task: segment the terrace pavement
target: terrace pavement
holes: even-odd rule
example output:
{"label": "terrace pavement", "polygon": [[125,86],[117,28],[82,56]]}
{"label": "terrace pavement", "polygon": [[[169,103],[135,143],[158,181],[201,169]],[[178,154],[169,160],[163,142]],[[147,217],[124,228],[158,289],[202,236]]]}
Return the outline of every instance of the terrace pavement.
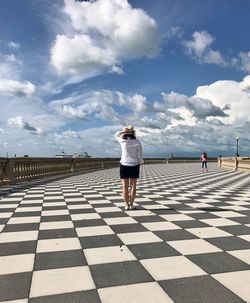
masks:
{"label": "terrace pavement", "polygon": [[163,164],[142,166],[136,202],[137,210],[125,211],[121,194],[121,188],[117,168],[78,175],[65,178],[13,189],[0,200],[0,302],[25,303],[125,303],[129,302],[142,303],[168,303],[172,302],[185,303],[231,303],[250,302],[250,174],[219,169],[215,163],[209,163],[209,172],[202,173],[198,164]]}

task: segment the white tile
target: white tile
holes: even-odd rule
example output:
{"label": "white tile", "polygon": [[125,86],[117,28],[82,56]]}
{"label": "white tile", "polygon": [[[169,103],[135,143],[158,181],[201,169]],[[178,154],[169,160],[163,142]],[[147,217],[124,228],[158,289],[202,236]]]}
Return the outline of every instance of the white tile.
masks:
{"label": "white tile", "polygon": [[250,249],[242,249],[244,250],[240,250],[228,251],[227,252],[232,255],[246,263],[250,265]]}
{"label": "white tile", "polygon": [[181,229],[180,227],[175,224],[171,222],[150,222],[146,223],[140,223],[149,230],[151,231],[168,230],[174,230]]}
{"label": "white tile", "polygon": [[131,302],[140,303],[174,303],[174,302],[159,285],[158,283],[154,282],[149,282],[147,283],[142,283],[112,287],[98,289],[98,293],[100,297],[102,303],[127,303]]}
{"label": "white tile", "polygon": [[66,268],[54,269],[46,270],[34,271],[31,285],[30,297],[32,298],[35,297],[53,295],[57,294],[74,292],[87,290],[94,289],[95,287],[89,268],[86,266],[76,266],[78,267]]}
{"label": "white tile", "polygon": [[45,202],[44,201],[43,206],[46,207],[60,206],[64,206],[68,205],[64,202]]}
{"label": "white tile", "polygon": [[108,200],[104,199],[100,200],[91,200],[87,202],[90,204],[103,204],[110,203],[110,204],[112,203]]}
{"label": "white tile", "polygon": [[138,222],[134,219],[130,217],[116,217],[114,218],[106,218],[102,219],[104,220],[106,224],[111,225],[129,224],[134,224]]}
{"label": "white tile", "polygon": [[168,209],[170,208],[164,205],[158,204],[153,204],[151,205],[143,205],[143,208],[151,210],[156,209]]}
{"label": "white tile", "polygon": [[11,232],[1,233],[0,236],[0,243],[6,243],[17,242],[28,241],[37,240],[38,236],[38,231],[21,231],[19,232]]}
{"label": "white tile", "polygon": [[39,204],[43,203],[43,199],[36,199],[34,200],[24,200],[20,202],[20,205],[24,205],[35,204]]}
{"label": "white tile", "polygon": [[85,220],[98,219],[102,217],[97,213],[83,213],[81,214],[71,214],[71,217],[73,221],[81,220]]}
{"label": "white tile", "polygon": [[172,221],[182,221],[191,220],[195,220],[195,219],[186,215],[182,214],[175,214],[171,215],[161,215],[160,217],[164,218],[165,220]]}
{"label": "white tile", "polygon": [[250,235],[242,235],[237,237],[241,238],[242,238],[242,239],[250,242]]}
{"label": "white tile", "polygon": [[7,212],[5,213],[0,213],[0,219],[4,219],[9,218],[12,216],[13,212]]}
{"label": "white tile", "polygon": [[196,276],[205,275],[207,274],[198,266],[183,256],[174,256],[170,257],[167,257],[151,259],[140,260],[141,263],[152,276],[156,281],[163,280],[173,279]]}
{"label": "white tile", "polygon": [[211,214],[213,214],[219,217],[225,218],[238,217],[245,217],[245,215],[235,212],[231,211],[220,211],[218,212],[211,212]]}
{"label": "white tile", "polygon": [[0,257],[0,275],[4,275],[8,274],[26,272],[31,272],[33,269],[35,254],[22,254],[18,255],[4,256]]}
{"label": "white tile", "polygon": [[99,235],[103,235],[114,234],[113,230],[108,226],[102,225],[104,226],[98,226],[84,227],[76,228],[76,230],[78,237],[95,236]]}
{"label": "white tile", "polygon": [[10,221],[9,219],[8,224],[16,224],[33,223],[39,223],[41,218],[40,216],[38,217],[39,216],[35,217],[31,217],[31,216],[29,217],[14,217],[10,218]]}
{"label": "white tile", "polygon": [[197,254],[207,253],[216,252],[222,251],[222,250],[213,245],[202,239],[191,239],[189,240],[184,240],[172,241],[168,241],[168,244],[184,255]]}
{"label": "white tile", "polygon": [[241,298],[247,302],[250,302],[250,286],[249,288],[250,282],[250,270],[246,270],[248,271],[241,271],[225,273],[212,275],[213,277],[214,278],[218,281],[237,295]]}
{"label": "white tile", "polygon": [[16,213],[23,212],[40,212],[42,210],[42,206],[39,206],[35,207],[18,207],[15,211]]}
{"label": "white tile", "polygon": [[151,232],[136,232],[132,233],[127,233],[117,234],[122,241],[126,244],[125,245],[141,243],[149,243],[158,242],[162,242],[162,239],[161,239],[157,236]]}
{"label": "white tile", "polygon": [[56,221],[52,222],[41,222],[40,225],[40,230],[44,230],[61,229],[74,228],[74,226],[72,222],[73,221]]}
{"label": "white tile", "polygon": [[229,233],[219,229],[215,227],[203,227],[201,228],[193,228],[185,229],[189,232],[195,235],[200,238],[207,238],[224,237],[231,236],[233,235]]}
{"label": "white tile", "polygon": [[5,225],[0,225],[0,233],[2,231]]}
{"label": "white tile", "polygon": [[84,250],[84,254],[86,258],[89,265],[106,263],[110,263],[127,261],[136,260],[135,256],[132,253],[125,245],[120,246],[115,246],[105,247],[86,249]]}
{"label": "white tile", "polygon": [[18,204],[3,204],[1,199],[0,208],[1,209],[6,209],[4,208],[12,209],[13,208],[14,209],[18,207]]}
{"label": "white tile", "polygon": [[17,300],[5,301],[1,301],[1,303],[28,303],[28,299],[20,299],[22,300]]}
{"label": "white tile", "polygon": [[155,214],[148,210],[130,210],[125,212],[131,217],[149,216],[150,216],[154,215],[155,217]]}
{"label": "white tile", "polygon": [[60,251],[72,250],[81,249],[81,246],[78,238],[57,238],[55,239],[47,239],[39,240],[37,246],[37,253],[45,252]]}
{"label": "white tile", "polygon": [[40,215],[45,216],[55,216],[64,215],[68,215],[69,213],[70,212],[66,209],[61,209],[63,210],[50,210],[42,211],[42,214]]}
{"label": "white tile", "polygon": [[95,208],[95,211],[99,213],[114,212],[121,212],[122,210],[120,208],[116,207],[103,207],[101,208]]}
{"label": "white tile", "polygon": [[228,226],[235,225],[239,225],[241,224],[234,221],[228,219],[220,218],[213,218],[211,219],[201,219],[200,221],[205,223],[211,226],[219,227],[220,226]]}
{"label": "white tile", "polygon": [[68,209],[72,210],[76,209],[80,209],[78,210],[83,209],[88,209],[93,208],[91,205],[87,204],[77,204],[79,205],[72,204],[74,205],[69,204],[68,207]]}

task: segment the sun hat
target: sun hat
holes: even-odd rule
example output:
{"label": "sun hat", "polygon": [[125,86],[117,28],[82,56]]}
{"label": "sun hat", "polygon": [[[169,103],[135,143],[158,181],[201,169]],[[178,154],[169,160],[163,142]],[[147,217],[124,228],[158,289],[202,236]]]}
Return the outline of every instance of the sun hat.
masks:
{"label": "sun hat", "polygon": [[123,133],[126,134],[134,134],[135,132],[134,127],[131,125],[129,125],[123,128]]}

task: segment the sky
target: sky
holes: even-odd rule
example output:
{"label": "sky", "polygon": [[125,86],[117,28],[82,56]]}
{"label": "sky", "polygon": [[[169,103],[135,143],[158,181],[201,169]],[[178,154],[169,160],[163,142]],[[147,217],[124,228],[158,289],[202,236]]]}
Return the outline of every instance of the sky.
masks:
{"label": "sky", "polygon": [[50,157],[61,153],[72,154],[87,152],[93,157],[120,157],[120,147],[113,135],[127,125],[134,125],[137,138],[141,140],[145,157],[198,156],[205,151],[212,156],[235,156],[237,141],[240,155],[250,157],[250,0],[92,0],[88,1],[72,0],[2,0],[0,4],[0,157],[17,156]]}

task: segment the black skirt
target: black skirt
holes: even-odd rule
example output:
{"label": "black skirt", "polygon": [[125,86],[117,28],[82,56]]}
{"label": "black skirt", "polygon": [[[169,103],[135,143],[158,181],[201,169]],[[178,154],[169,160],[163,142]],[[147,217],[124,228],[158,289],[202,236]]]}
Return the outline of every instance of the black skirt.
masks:
{"label": "black skirt", "polygon": [[135,179],[139,178],[139,175],[140,165],[132,166],[125,166],[121,164],[120,165],[120,178],[123,179],[128,179],[130,178]]}

